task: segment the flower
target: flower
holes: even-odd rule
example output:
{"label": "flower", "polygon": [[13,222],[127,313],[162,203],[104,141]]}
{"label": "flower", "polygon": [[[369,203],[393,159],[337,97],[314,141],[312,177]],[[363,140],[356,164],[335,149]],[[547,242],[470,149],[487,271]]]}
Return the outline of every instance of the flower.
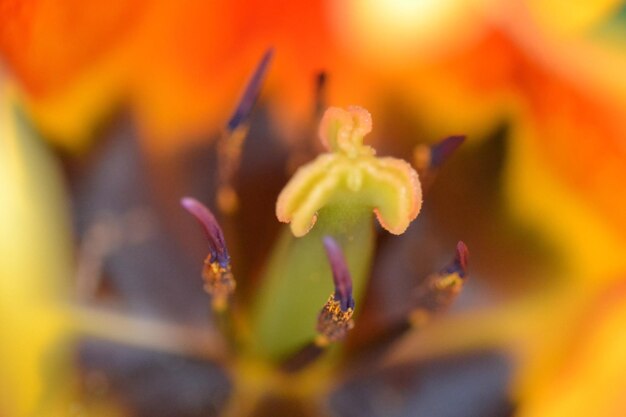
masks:
{"label": "flower", "polygon": [[[150,407],[137,398],[164,385],[186,393],[172,397],[169,408],[200,403],[225,386],[216,375],[203,385],[194,367],[180,371],[196,390],[150,378],[150,383],[128,383],[131,369],[156,370],[145,362],[165,351],[178,370],[188,365],[180,358],[201,357],[201,364],[230,362],[229,352],[235,352],[237,367],[226,366],[240,396],[254,393],[265,377],[296,403],[325,398],[339,384],[335,367],[351,365],[353,355],[398,336],[410,354],[390,356],[406,366],[461,352],[466,358],[477,350],[505,352],[513,370],[486,398],[502,395],[520,415],[623,414],[614,388],[625,374],[619,355],[622,341],[611,337],[623,322],[621,290],[624,274],[623,148],[624,70],[622,2],[490,2],[459,0],[413,4],[401,1],[262,3],[149,2],[92,4],[43,0],[29,3],[8,0],[0,3],[0,59],[15,93],[3,97],[3,136],[9,145],[2,183],[8,197],[1,213],[9,269],[3,269],[2,327],[13,342],[2,350],[8,366],[0,368],[0,388],[12,392],[7,415],[29,414],[35,404],[47,412],[54,396],[61,416],[67,414],[67,403],[106,415]],[[367,139],[379,152],[412,161],[426,197],[421,217],[400,236],[377,233],[370,220],[376,201],[340,217],[326,200],[320,207],[314,227],[299,239],[274,223],[275,198],[292,170],[312,160],[319,152],[310,137],[327,103],[340,104],[359,102],[376,116],[376,128]],[[200,281],[189,264],[207,254],[196,230],[186,226],[176,204],[181,195],[197,195],[211,207],[229,243],[233,277],[208,263],[206,274],[210,283],[238,281],[216,322],[226,337],[211,332]],[[430,322],[432,314],[410,305],[404,296],[417,285],[406,277],[424,277],[443,263],[439,254],[460,236],[472,246],[474,279],[454,313]],[[323,242],[330,235],[341,248],[353,282],[354,324],[342,356],[309,344],[316,336],[315,319],[332,289],[331,272]],[[258,113],[251,117],[243,104],[228,118],[243,78],[260,56],[262,61],[251,80],[267,78]],[[42,257],[43,273],[32,260],[76,243],[78,305],[56,299],[71,273],[68,253]],[[467,143],[449,166],[438,169],[438,148],[428,145],[449,132],[467,132]],[[446,306],[462,277],[453,276],[437,286],[432,274],[425,288],[447,289],[437,297]],[[385,393],[400,398],[399,384],[374,390],[363,377],[368,390],[361,405]],[[309,229],[316,209],[297,219],[300,233]],[[61,182],[68,181],[73,216],[65,209]],[[123,407],[104,393],[120,386]],[[251,339],[259,342],[243,362],[238,347],[252,347]],[[51,386],[63,387],[63,395],[39,396]],[[39,133],[62,150],[29,139]],[[242,97],[260,97],[253,81]],[[77,235],[72,239],[64,217],[72,217]],[[335,194],[340,198],[361,195],[346,188]],[[23,329],[46,328],[41,338]],[[301,376],[282,378],[276,367]],[[42,373],[38,363],[58,365],[51,368]],[[65,170],[54,169],[60,153]],[[128,346],[141,346],[135,357]],[[332,155],[343,153],[337,142]]]}
{"label": "flower", "polygon": [[[250,306],[235,308],[234,297],[235,284],[231,268],[231,261],[222,229],[211,211],[195,199],[185,196],[180,204],[197,219],[206,235],[210,251],[204,262],[203,276],[206,290],[212,297],[214,314],[225,317],[224,337],[238,342],[231,344],[230,360],[221,364],[230,370],[235,388],[224,411],[225,415],[249,413],[260,406],[257,402],[266,395],[281,401],[293,397],[313,410],[321,391],[325,393],[324,379],[314,391],[292,392],[279,381],[286,379],[288,385],[298,385],[304,376],[333,362],[330,358],[321,360],[329,345],[344,340],[355,324],[353,317],[356,305],[362,297],[362,290],[354,295],[352,272],[355,262],[367,264],[370,249],[369,239],[355,241],[353,235],[357,229],[371,231],[371,206],[386,214],[385,207],[402,207],[402,230],[392,229],[400,235],[417,214],[415,207],[421,204],[419,182],[416,172],[406,162],[392,158],[375,159],[373,149],[362,144],[363,136],[371,130],[371,118],[368,112],[358,106],[347,109],[329,108],[320,122],[321,139],[333,153],[322,155],[296,173],[277,198],[277,216],[280,220],[287,208],[299,205],[292,202],[295,194],[306,200],[320,194],[318,187],[329,180],[337,188],[329,190],[331,197],[321,197],[321,202],[312,206],[308,220],[322,210],[325,224],[312,233],[291,224],[290,244],[287,251],[275,250],[275,265],[263,279],[257,300],[252,300],[253,311],[250,331],[239,325],[250,312]],[[402,319],[408,329],[425,324],[432,314],[446,310],[461,289],[466,275],[468,251],[464,243],[459,241],[455,259],[440,272],[431,276],[421,285],[412,310]],[[335,289],[320,310],[318,294],[324,287],[318,282],[307,281],[294,272],[306,259],[318,261],[320,256],[327,258]],[[446,146],[439,144],[433,148],[433,156],[424,168],[425,172],[439,168],[444,157],[438,153]],[[266,383],[259,384],[256,376],[242,370],[252,366],[260,366]],[[308,262],[307,273],[327,274],[322,262],[314,262],[312,267]],[[315,305],[319,312],[316,327],[312,326],[306,305]],[[361,287],[369,276],[360,273],[356,278]],[[381,192],[377,187],[380,181],[387,181],[386,192]],[[298,318],[289,320],[283,319],[298,312]],[[320,233],[330,233],[319,240]],[[223,214],[232,213],[227,208]]]}

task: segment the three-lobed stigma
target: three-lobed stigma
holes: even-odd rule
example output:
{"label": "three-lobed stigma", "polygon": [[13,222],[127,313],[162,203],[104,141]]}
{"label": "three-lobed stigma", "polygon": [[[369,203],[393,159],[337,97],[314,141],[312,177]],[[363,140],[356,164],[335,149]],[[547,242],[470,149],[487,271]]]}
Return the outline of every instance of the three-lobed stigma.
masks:
{"label": "three-lobed stigma", "polygon": [[290,223],[291,232],[297,237],[307,234],[317,220],[318,211],[325,206],[352,202],[372,209],[382,227],[394,234],[402,234],[421,209],[422,199],[421,185],[417,173],[410,164],[403,160],[390,157],[376,157],[374,148],[363,144],[363,138],[372,128],[371,116],[364,108],[354,106],[344,109],[333,107],[328,109],[324,115],[320,124],[320,139],[329,152],[318,156],[315,160],[299,169],[279,195],[276,206],[276,215],[281,222]]}

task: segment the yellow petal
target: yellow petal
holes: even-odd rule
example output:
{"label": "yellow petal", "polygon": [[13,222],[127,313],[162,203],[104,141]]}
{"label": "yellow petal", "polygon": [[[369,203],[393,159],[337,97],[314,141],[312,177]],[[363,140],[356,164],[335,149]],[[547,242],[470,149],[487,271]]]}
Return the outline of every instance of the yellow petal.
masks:
{"label": "yellow petal", "polygon": [[[0,85],[0,231],[0,253],[2,257],[0,264],[0,340],[0,391],[3,395],[0,414],[16,416],[31,415],[41,396],[44,386],[43,370],[59,357],[50,354],[69,329],[69,318],[61,309],[56,298],[61,295],[63,284],[71,275],[71,258],[68,214],[59,169],[44,146],[18,122],[16,106],[6,88]],[[64,383],[64,371],[55,376],[55,383],[61,390]]]}

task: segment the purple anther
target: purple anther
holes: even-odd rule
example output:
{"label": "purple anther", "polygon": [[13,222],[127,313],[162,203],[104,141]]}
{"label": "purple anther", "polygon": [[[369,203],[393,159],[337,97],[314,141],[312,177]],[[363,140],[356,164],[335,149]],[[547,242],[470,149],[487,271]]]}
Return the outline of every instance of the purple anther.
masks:
{"label": "purple anther", "polygon": [[216,262],[222,267],[226,268],[230,262],[230,257],[225,242],[223,233],[215,217],[209,209],[201,203],[195,199],[190,197],[181,198],[181,205],[191,214],[195,217],[202,227],[209,242],[210,262]]}
{"label": "purple anther", "polygon": [[444,274],[448,274],[457,273],[461,278],[465,278],[467,273],[469,252],[467,245],[463,241],[459,241],[456,246],[456,252],[454,260],[440,272]]}
{"label": "purple anther", "polygon": [[457,264],[461,272],[458,274],[463,278],[467,272],[468,264],[469,251],[466,245],[462,240],[457,243],[456,249],[455,264]]}
{"label": "purple anther", "polygon": [[240,100],[227,125],[228,130],[233,131],[249,118],[252,109],[258,97],[266,74],[274,52],[272,47],[265,52],[252,76],[249,81]]}
{"label": "purple anther", "polygon": [[341,310],[345,312],[350,308],[354,309],[355,303],[352,294],[352,280],[342,251],[338,244],[332,237],[326,236],[323,241],[332,271],[335,288],[335,298],[340,304]]}
{"label": "purple anther", "polygon": [[431,147],[430,166],[431,169],[435,169],[440,167],[456,150],[465,140],[465,136],[461,135],[448,137],[435,144]]}
{"label": "purple anther", "polygon": [[316,117],[321,116],[326,106],[326,99],[327,79],[328,77],[326,71],[321,71],[316,75],[315,82],[315,111]]}

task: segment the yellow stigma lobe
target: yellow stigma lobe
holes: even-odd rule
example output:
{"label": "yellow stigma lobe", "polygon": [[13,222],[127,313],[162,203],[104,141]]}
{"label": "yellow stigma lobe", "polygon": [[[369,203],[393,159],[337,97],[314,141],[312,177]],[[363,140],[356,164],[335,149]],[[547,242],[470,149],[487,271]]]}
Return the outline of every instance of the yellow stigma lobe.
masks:
{"label": "yellow stigma lobe", "polygon": [[297,237],[305,235],[315,225],[318,211],[325,206],[337,203],[352,203],[369,207],[374,211],[382,227],[394,234],[402,234],[420,211],[422,200],[421,186],[417,174],[410,164],[403,160],[389,157],[377,158],[373,148],[363,144],[363,137],[372,130],[371,116],[365,109],[354,106],[346,110],[339,108],[329,108],[324,115],[320,124],[320,138],[325,147],[329,150],[298,170],[280,194],[276,206],[276,216],[282,222],[289,223],[293,234]]}

